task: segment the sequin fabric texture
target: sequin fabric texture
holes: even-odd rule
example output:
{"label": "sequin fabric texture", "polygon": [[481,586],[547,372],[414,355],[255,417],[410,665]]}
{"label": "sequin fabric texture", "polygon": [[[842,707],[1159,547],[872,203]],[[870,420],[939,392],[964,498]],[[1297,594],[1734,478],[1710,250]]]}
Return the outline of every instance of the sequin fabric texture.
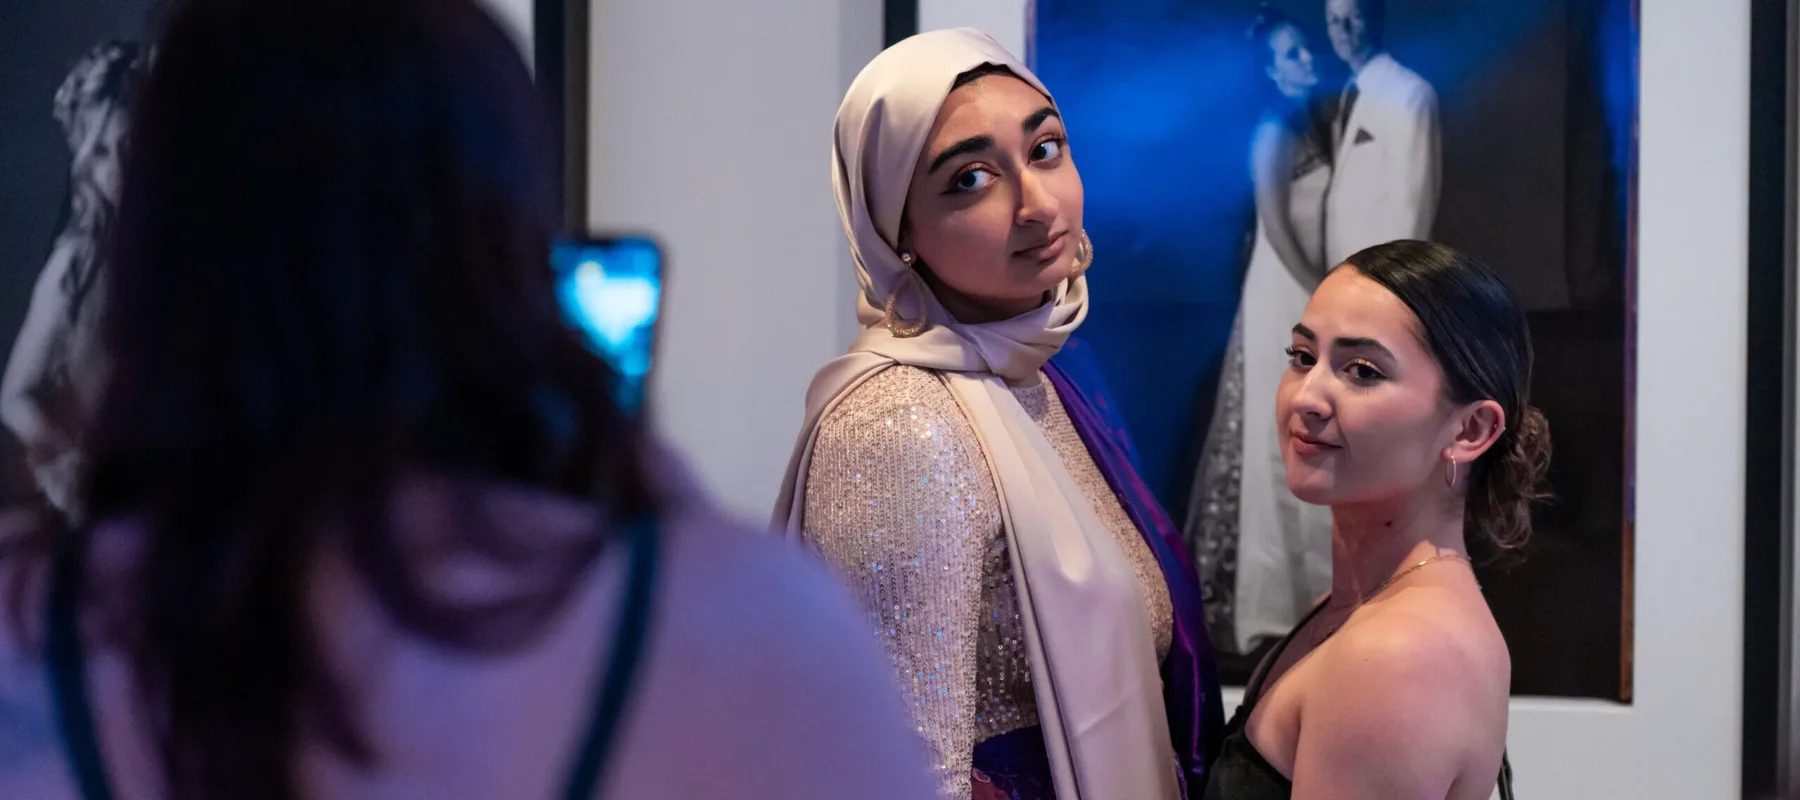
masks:
{"label": "sequin fabric texture", "polygon": [[[881,639],[919,732],[931,745],[942,798],[969,798],[973,746],[991,737],[1038,724],[1030,669],[997,489],[973,429],[943,382],[930,371],[897,365],[878,374],[853,391],[821,422],[809,469],[803,528],[805,535],[861,599],[873,634]],[[1142,585],[1159,655],[1166,654],[1172,637],[1172,612],[1165,582],[1153,555],[1093,461],[1047,380],[1013,392],[1061,457],[1078,486],[1116,537]]]}
{"label": "sequin fabric texture", "polygon": [[1243,471],[1244,361],[1241,315],[1235,326],[1225,353],[1216,399],[1203,450],[1202,460],[1190,498],[1190,511],[1183,535],[1190,552],[1194,553],[1208,628],[1215,647],[1222,652],[1233,653],[1237,650],[1235,630],[1235,603],[1240,511],[1240,488]]}

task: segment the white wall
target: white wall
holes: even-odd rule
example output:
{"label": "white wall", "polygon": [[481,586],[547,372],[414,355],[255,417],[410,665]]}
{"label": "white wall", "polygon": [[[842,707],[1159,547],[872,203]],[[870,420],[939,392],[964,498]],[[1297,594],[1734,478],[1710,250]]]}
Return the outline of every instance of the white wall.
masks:
{"label": "white wall", "polygon": [[659,358],[652,386],[652,413],[674,443],[689,455],[704,479],[731,510],[766,521],[801,423],[804,391],[817,367],[844,350],[850,337],[854,277],[832,197],[829,158],[833,117],[850,79],[881,47],[880,0],[593,0],[590,221],[598,230],[643,230],[661,239],[668,253],[667,295]]}
{"label": "white wall", "polygon": [[922,31],[961,27],[974,27],[991,35],[1011,53],[1022,60],[1027,57],[1027,42],[1028,34],[1024,0],[918,0],[918,28]]}

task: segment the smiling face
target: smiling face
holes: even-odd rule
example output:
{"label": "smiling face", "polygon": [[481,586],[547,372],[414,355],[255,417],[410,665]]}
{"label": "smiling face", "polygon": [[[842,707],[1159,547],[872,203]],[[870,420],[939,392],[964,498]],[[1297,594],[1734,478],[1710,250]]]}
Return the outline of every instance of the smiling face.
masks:
{"label": "smiling face", "polygon": [[1308,503],[1333,506],[1401,500],[1422,491],[1445,491],[1445,469],[1452,456],[1465,466],[1481,456],[1504,421],[1499,405],[1490,399],[1460,406],[1447,400],[1442,369],[1420,337],[1417,318],[1407,306],[1384,287],[1346,265],[1335,270],[1318,288],[1292,335],[1289,370],[1281,378],[1276,400],[1288,483],[1295,496]]}
{"label": "smiling face", "polygon": [[941,300],[961,317],[974,315],[1003,320],[1040,306],[1047,293],[1072,274],[1082,222],[1083,192],[1059,114],[1043,94],[1009,73],[984,76],[955,89],[942,105],[915,169],[906,200],[906,218],[899,249],[913,253],[935,281]]}

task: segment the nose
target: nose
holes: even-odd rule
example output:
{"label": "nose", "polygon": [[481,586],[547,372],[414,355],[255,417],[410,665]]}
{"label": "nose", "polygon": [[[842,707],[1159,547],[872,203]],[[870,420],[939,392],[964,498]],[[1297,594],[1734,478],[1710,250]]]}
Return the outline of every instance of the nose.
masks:
{"label": "nose", "polygon": [[1316,364],[1300,377],[1300,381],[1290,397],[1289,402],[1290,413],[1297,414],[1308,422],[1320,422],[1330,419],[1333,413],[1330,392],[1331,376],[1329,368],[1321,364]]}
{"label": "nose", "polygon": [[1019,203],[1015,217],[1015,224],[1022,225],[1036,224],[1048,227],[1053,223],[1060,209],[1059,202],[1046,185],[1043,177],[1037,169],[1027,166],[1020,173],[1020,186]]}

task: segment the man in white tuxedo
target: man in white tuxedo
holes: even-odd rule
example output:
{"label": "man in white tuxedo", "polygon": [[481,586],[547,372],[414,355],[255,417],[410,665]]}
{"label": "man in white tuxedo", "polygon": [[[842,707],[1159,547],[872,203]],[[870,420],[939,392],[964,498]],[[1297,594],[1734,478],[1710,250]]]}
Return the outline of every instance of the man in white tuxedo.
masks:
{"label": "man in white tuxedo", "polygon": [[1333,267],[1363,248],[1396,239],[1429,239],[1439,194],[1441,149],[1437,96],[1429,83],[1385,52],[1382,41],[1385,18],[1385,0],[1326,0],[1327,28],[1335,52],[1351,67],[1353,74],[1339,98],[1332,129],[1333,175],[1326,199],[1325,255]]}

